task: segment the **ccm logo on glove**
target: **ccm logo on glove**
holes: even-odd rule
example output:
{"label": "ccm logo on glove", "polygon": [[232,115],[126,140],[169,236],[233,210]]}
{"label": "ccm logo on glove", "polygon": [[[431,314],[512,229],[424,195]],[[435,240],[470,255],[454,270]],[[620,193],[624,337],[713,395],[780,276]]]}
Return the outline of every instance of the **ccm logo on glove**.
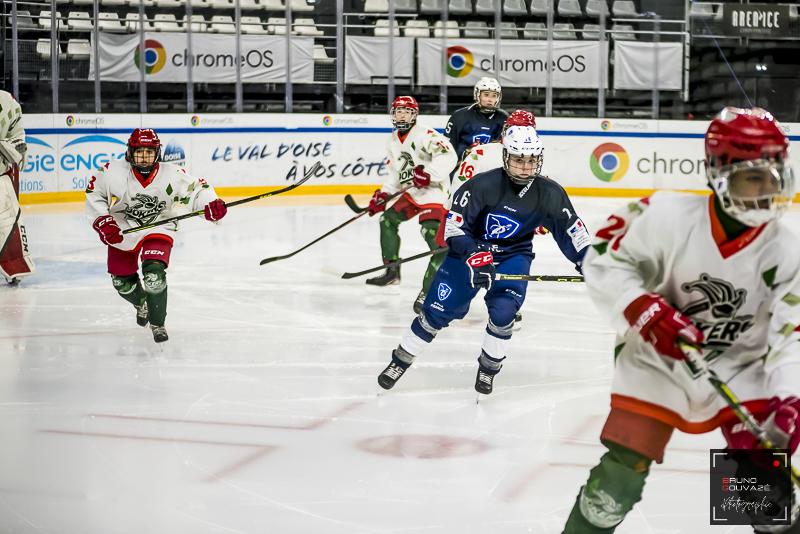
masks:
{"label": "ccm logo on glove", "polygon": [[686,355],[678,346],[679,340],[698,347],[702,345],[704,338],[703,333],[685,316],[667,303],[659,294],[645,294],[633,301],[625,310],[624,315],[633,329],[639,332],[643,339],[652,345],[661,354],[679,360],[686,360]]}
{"label": "ccm logo on glove", "polygon": [[99,216],[93,223],[92,227],[99,235],[102,242],[107,245],[117,244],[123,241],[123,237],[120,228],[113,217],[111,215]]}

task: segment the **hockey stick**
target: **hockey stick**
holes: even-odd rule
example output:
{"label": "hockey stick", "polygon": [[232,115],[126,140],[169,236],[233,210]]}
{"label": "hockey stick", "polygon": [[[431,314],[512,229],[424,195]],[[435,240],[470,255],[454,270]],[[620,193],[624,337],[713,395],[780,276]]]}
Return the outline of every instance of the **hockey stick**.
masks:
{"label": "hockey stick", "polygon": [[442,247],[430,250],[407,258],[404,258],[362,271],[356,272],[347,272],[343,274],[341,278],[345,279],[349,279],[357,277],[377,271],[387,268],[392,267],[418,259],[447,251],[449,247]]}
{"label": "hockey stick", "polygon": [[584,282],[584,277],[577,275],[523,275],[513,274],[497,273],[495,277],[496,280],[512,280],[534,282]]}
{"label": "hockey stick", "polygon": [[[289,258],[308,248],[318,242],[348,225],[369,212],[365,210],[351,218],[300,248],[286,255],[271,257],[263,259],[259,262],[259,265],[264,265],[276,261]],[[409,185],[389,196],[384,202],[385,204],[401,195],[413,186]]]}
{"label": "hockey stick", "polygon": [[[300,180],[284,188],[260,194],[235,201],[225,203],[228,208],[260,199],[285,193],[298,187],[313,177],[318,168],[322,165],[318,160],[306,173]],[[121,234],[127,234],[151,228],[173,222],[204,214],[204,209],[169,218],[149,224],[123,230]]]}
{"label": "hockey stick", "polygon": [[[512,274],[498,273],[495,277],[496,280],[518,280],[531,282],[536,281],[571,282],[584,282],[583,276],[561,275],[532,275]],[[342,275],[342,279],[350,279],[415,260],[447,251],[449,247],[441,247],[436,249],[431,250],[406,258],[404,258],[365,270],[357,272],[347,272]]]}
{"label": "hockey stick", "polygon": [[[709,382],[728,405],[736,416],[749,432],[756,437],[764,449],[777,449],[768,437],[764,428],[760,425],[747,407],[743,405],[727,384],[718,376],[714,370],[708,367],[699,348],[679,340],[679,347],[687,357],[687,361],[694,370],[706,375]],[[796,467],[792,466],[789,474],[793,483],[800,488],[800,472]]]}
{"label": "hockey stick", "polygon": [[351,194],[347,194],[344,198],[345,203],[353,212],[357,213],[361,213],[367,210],[367,208],[363,208],[358,206]]}

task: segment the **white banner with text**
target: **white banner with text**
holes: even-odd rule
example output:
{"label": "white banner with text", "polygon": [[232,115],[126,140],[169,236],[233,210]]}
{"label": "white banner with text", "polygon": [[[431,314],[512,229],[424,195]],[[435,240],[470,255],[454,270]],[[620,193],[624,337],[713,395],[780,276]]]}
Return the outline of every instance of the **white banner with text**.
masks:
{"label": "white banner with text", "polygon": [[[267,82],[282,83],[286,82],[287,46],[286,38],[281,36],[264,36],[242,35],[238,60],[236,54],[235,35],[205,33],[192,39],[192,78],[194,82],[215,83],[233,83],[236,76],[236,62],[240,62],[241,78],[244,83]],[[145,32],[144,63],[147,81],[158,82],[186,82],[189,60],[187,45],[187,33]],[[121,81],[138,82],[140,78],[140,55],[139,36],[135,34],[118,34],[99,32],[99,71],[101,81]],[[314,66],[313,57],[313,37],[293,37],[292,42],[291,73],[292,83],[313,83]],[[94,79],[94,59],[91,55],[89,79]]]}

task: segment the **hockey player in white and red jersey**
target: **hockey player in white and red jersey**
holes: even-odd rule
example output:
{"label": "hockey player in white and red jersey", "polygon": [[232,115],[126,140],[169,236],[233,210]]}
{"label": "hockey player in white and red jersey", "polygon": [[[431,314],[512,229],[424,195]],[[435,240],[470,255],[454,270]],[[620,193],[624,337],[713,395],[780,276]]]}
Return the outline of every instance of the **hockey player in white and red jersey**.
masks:
{"label": "hockey player in white and red jersey", "polygon": [[503,163],[503,152],[502,137],[511,126],[525,126],[536,127],[536,122],[533,113],[520,109],[512,112],[505,121],[498,141],[477,145],[467,148],[455,174],[451,186],[451,198],[462,184],[478,174],[502,167]]}
{"label": "hockey player in white and red jersey", "polygon": [[[153,223],[176,215],[175,211],[198,211],[202,209],[207,220],[217,222],[225,216],[228,208],[205,180],[189,176],[183,168],[175,164],[160,162],[161,142],[153,129],[135,129],[128,140],[125,160],[112,161],[96,171],[89,181],[86,191],[86,208],[88,217],[103,243],[108,245],[108,271],[117,292],[135,307],[137,324],[144,327],[149,321],[155,342],[167,341],[168,335],[164,326],[167,308],[167,290],[166,269],[169,264],[173,239],[172,235],[177,229],[177,224],[173,223],[123,235],[123,230]],[[141,260],[142,282],[138,274],[140,256]]]}
{"label": "hockey player in white and red jersey", "polygon": [[[607,450],[581,489],[564,529],[565,534],[611,533],[640,499],[651,462],[661,463],[673,430],[702,434],[720,428],[730,449],[754,449],[761,442],[748,432],[696,367],[693,371],[679,342],[702,348],[702,364],[714,370],[765,428],[767,438],[777,447],[796,452],[800,439],[800,255],[795,234],[777,220],[791,203],[795,185],[788,161],[788,140],[770,113],[759,109],[726,108],[712,121],[705,136],[706,172],[712,194],[709,198],[687,194],[658,192],[609,217],[607,226],[599,231],[583,266],[587,288],[598,309],[609,316],[618,334],[610,413],[599,438]],[[796,499],[789,525],[754,526],[755,532],[800,533]],[[773,478],[780,472],[769,466]]]}
{"label": "hockey player in white and red jersey", "polygon": [[21,218],[21,209],[19,203],[20,170],[23,166],[27,149],[22,121],[22,112],[20,106],[9,92],[0,90],[0,272],[8,283],[17,284],[21,278],[33,274],[35,267],[29,254],[26,231]]}
{"label": "hockey player in white and red jersey", "polygon": [[[450,173],[457,163],[455,152],[448,139],[433,129],[417,123],[419,106],[412,96],[399,96],[393,101],[390,112],[394,130],[387,144],[389,175],[380,189],[375,191],[368,207],[370,216],[383,211],[380,221],[380,237],[382,257],[385,264],[399,259],[400,240],[399,224],[418,215],[421,234],[431,250],[444,246],[444,242],[436,237],[447,213],[444,206],[448,198]],[[421,306],[433,277],[444,258],[444,253],[431,256],[423,281],[422,288],[414,304],[415,310]],[[400,267],[388,267],[384,274],[367,280],[367,284],[381,286],[400,283]],[[387,198],[408,185],[414,185],[387,209],[384,203]]]}

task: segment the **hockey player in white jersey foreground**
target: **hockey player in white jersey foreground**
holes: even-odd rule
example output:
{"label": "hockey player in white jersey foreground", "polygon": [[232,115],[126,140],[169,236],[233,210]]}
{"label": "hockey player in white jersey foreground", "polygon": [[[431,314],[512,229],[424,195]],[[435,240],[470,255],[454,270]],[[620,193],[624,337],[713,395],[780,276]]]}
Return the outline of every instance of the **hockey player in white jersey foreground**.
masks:
{"label": "hockey player in white jersey foreground", "polygon": [[[726,108],[712,121],[705,136],[706,171],[713,194],[708,198],[696,195],[659,192],[609,217],[607,226],[598,232],[584,263],[585,282],[597,308],[611,319],[618,334],[610,413],[599,438],[607,450],[580,491],[563,532],[567,534],[611,533],[640,499],[651,462],[661,463],[674,428],[689,433],[705,433],[720,427],[730,449],[753,449],[760,443],[743,426],[700,372],[691,373],[678,341],[703,348],[705,365],[713,369],[765,427],[770,442],[794,452],[800,442],[798,420],[800,381],[800,255],[796,236],[777,220],[790,204],[795,188],[787,160],[789,142],[771,115],[762,109]],[[754,527],[755,532],[800,533],[795,502],[793,526]]]}
{"label": "hockey player in white jersey foreground", "polygon": [[[417,215],[422,236],[432,251],[445,244],[436,240],[447,211],[443,205],[447,201],[449,188],[449,176],[457,162],[454,150],[448,139],[433,129],[417,123],[419,107],[415,99],[409,96],[399,96],[393,101],[390,112],[394,130],[387,144],[389,175],[380,189],[375,191],[368,207],[370,216],[383,211],[380,221],[380,239],[383,262],[387,263],[398,260],[400,247],[399,225]],[[415,302],[415,309],[423,301],[435,273],[444,258],[444,253],[431,256],[423,281],[422,288]],[[400,283],[400,266],[388,267],[384,274],[367,280],[366,284],[382,286]],[[385,204],[386,198],[407,186],[413,186],[387,209]]]}
{"label": "hockey player in white jersey foreground", "polygon": [[378,376],[378,385],[389,390],[433,340],[439,331],[467,314],[471,302],[481,288],[487,289],[485,299],[489,317],[479,357],[475,388],[481,394],[491,394],[495,375],[501,370],[512,334],[515,316],[525,299],[527,283],[523,281],[495,280],[496,273],[528,275],[533,258],[532,243],[535,229],[542,224],[551,230],[562,252],[579,270],[590,237],[563,188],[553,180],[539,174],[543,161],[543,146],[534,128],[523,126],[510,127],[503,138],[503,167],[477,176],[462,185],[454,197],[447,217],[445,235],[449,248],[447,256],[434,278],[421,312],[404,334],[388,365]]}
{"label": "hockey player in white jersey foreground", "polygon": [[25,227],[22,222],[19,201],[20,170],[23,166],[27,149],[22,121],[22,112],[20,106],[9,92],[0,90],[0,272],[9,283],[17,283],[21,278],[34,272],[34,264],[29,254]]}
{"label": "hockey player in white jersey foreground", "polygon": [[[169,264],[173,239],[170,234],[177,230],[177,224],[173,223],[123,235],[122,230],[154,223],[174,215],[174,209],[182,208],[194,211],[203,209],[206,220],[217,221],[225,216],[228,208],[205,180],[190,177],[183,168],[175,164],[160,162],[161,142],[153,129],[135,129],[128,140],[125,161],[115,159],[96,171],[89,181],[86,191],[86,209],[93,228],[108,247],[108,268],[114,287],[121,296],[135,307],[137,324],[144,327],[149,321],[155,342],[167,341],[168,335],[164,326],[167,309],[167,290],[166,269]],[[142,283],[138,277],[139,257],[141,257]]]}

